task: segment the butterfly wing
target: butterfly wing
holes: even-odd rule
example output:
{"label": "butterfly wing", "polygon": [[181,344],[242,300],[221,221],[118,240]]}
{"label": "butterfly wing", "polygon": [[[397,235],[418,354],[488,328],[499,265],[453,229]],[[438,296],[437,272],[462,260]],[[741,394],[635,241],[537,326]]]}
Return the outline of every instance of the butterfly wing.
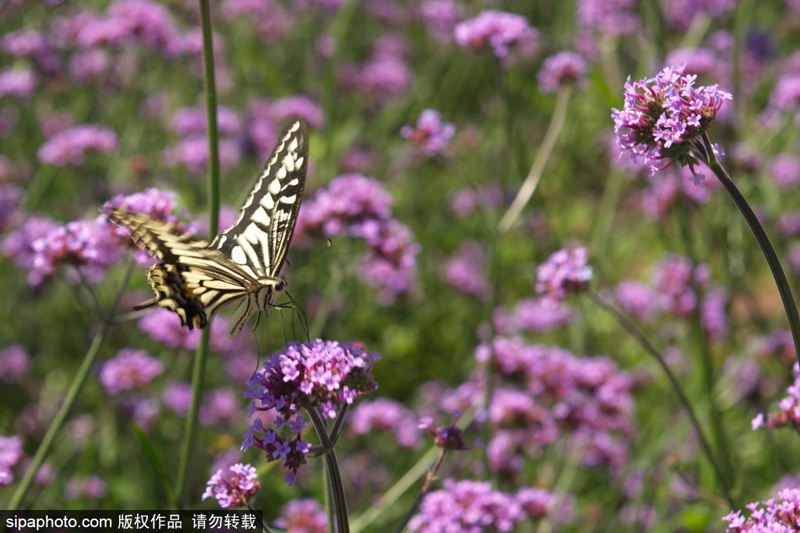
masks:
{"label": "butterfly wing", "polygon": [[209,318],[220,306],[246,298],[238,315],[247,313],[242,322],[246,320],[253,311],[253,300],[260,286],[256,280],[217,249],[208,246],[207,242],[183,232],[174,225],[120,209],[113,209],[106,213],[111,221],[127,229],[134,243],[145,249],[152,256],[161,262],[148,269],[148,280],[156,295],[152,299],[137,305],[135,310],[157,305],[179,314],[183,326],[204,328]]}
{"label": "butterfly wing", "polygon": [[220,234],[211,244],[256,278],[270,278],[277,281],[291,241],[304,190],[307,165],[308,145],[306,124],[301,119],[295,119],[284,130],[232,226]]}

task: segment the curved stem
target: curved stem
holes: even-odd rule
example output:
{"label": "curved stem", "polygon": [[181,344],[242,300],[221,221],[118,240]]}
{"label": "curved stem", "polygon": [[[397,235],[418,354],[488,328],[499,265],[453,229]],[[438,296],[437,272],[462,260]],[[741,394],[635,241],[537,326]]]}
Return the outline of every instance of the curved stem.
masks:
{"label": "curved stem", "polygon": [[718,178],[744,217],[755,237],[766,259],[776,283],[790,327],[797,360],[800,364],[800,316],[789,284],[777,254],[759,220],[727,172],[715,156],[710,139],[705,132],[702,139],[707,159],[703,161]]}
{"label": "curved stem", "polygon": [[661,354],[652,344],[631,318],[602,299],[599,294],[590,290],[588,294],[591,300],[614,317],[640,344],[647,352],[653,356],[667,377],[680,402],[688,415],[704,453],[708,460],[731,508],[738,508],[730,492],[730,483],[712,451],[708,441],[703,431],[702,426],[694,410],[690,401],[677,377],[671,370]]}
{"label": "curved stem", "polygon": [[571,87],[566,85],[559,91],[555,108],[543,141],[532,166],[529,172],[512,203],[504,214],[498,225],[499,233],[505,233],[511,228],[534,193],[540,180],[545,166],[551,155],[557,139],[565,121],[566,112],[571,92]]}

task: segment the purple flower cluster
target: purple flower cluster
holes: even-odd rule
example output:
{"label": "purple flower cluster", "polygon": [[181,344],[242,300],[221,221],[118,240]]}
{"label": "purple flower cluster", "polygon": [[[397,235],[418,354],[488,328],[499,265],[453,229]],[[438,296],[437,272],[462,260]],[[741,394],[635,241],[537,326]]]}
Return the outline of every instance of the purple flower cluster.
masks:
{"label": "purple flower cluster", "polygon": [[493,314],[493,321],[496,331],[503,335],[517,334],[524,331],[539,332],[544,332],[558,329],[572,322],[574,314],[566,304],[545,297],[536,299],[523,299],[517,302],[513,311],[509,313],[503,308],[497,308]]}
{"label": "purple flower cluster", "polygon": [[[281,459],[288,470],[287,482],[293,484],[297,471],[305,462],[305,455],[311,447],[301,437],[306,423],[300,410],[318,410],[321,416],[332,419],[359,396],[377,388],[371,376],[371,369],[377,355],[368,353],[356,343],[341,343],[318,340],[304,344],[291,343],[282,351],[274,353],[250,379],[245,396],[252,399],[249,413],[276,410],[280,416],[275,419],[275,429],[264,427],[261,418],[256,418],[245,434],[242,449],[252,446],[264,451],[268,461]],[[292,434],[291,438],[283,438],[278,433],[284,426]]]}
{"label": "purple flower cluster", "polygon": [[163,364],[142,350],[124,348],[118,352],[117,356],[104,364],[99,374],[99,378],[107,394],[112,395],[144,388],[163,372]]}
{"label": "purple flower cluster", "polygon": [[479,299],[484,301],[488,298],[490,288],[484,270],[484,262],[483,251],[479,243],[472,241],[467,241],[461,244],[456,255],[443,264],[443,277],[446,282],[464,294],[474,295]]}
{"label": "purple flower cluster", "polygon": [[30,357],[25,349],[21,346],[15,344],[0,351],[0,381],[7,384],[11,384],[17,382],[21,377],[29,372],[32,365]]}
{"label": "purple flower cluster", "polygon": [[501,204],[503,195],[501,189],[496,185],[488,185],[477,189],[471,188],[465,188],[456,190],[450,202],[450,209],[457,218],[463,218],[475,211],[479,207],[485,210],[489,210],[495,208]]}
{"label": "purple flower cluster", "polygon": [[391,196],[378,180],[357,174],[347,174],[333,179],[325,189],[318,190],[315,195],[305,201],[299,215],[295,233],[295,242],[300,242],[310,234],[320,234],[330,237],[342,234],[363,239],[369,248],[369,254],[361,264],[361,273],[366,283],[379,287],[378,299],[381,303],[390,304],[399,295],[410,291],[416,275],[416,257],[419,251],[419,246],[406,226],[391,217]]}
{"label": "purple flower cluster", "polygon": [[450,123],[442,121],[440,115],[437,111],[430,109],[426,109],[421,114],[417,121],[416,127],[409,125],[402,126],[400,133],[402,137],[410,140],[429,157],[432,157],[440,154],[448,148],[451,140],[455,133],[455,126]]}
{"label": "purple flower cluster", "polygon": [[556,513],[557,497],[546,490],[526,487],[521,489],[515,494],[509,494],[493,489],[490,483],[477,481],[445,479],[443,483],[443,489],[431,492],[425,496],[416,515],[410,520],[408,526],[410,531],[418,533],[432,533],[445,531],[462,532],[497,531],[512,531],[515,527],[528,521]]}
{"label": "purple flower cluster", "polygon": [[102,46],[121,48],[136,45],[141,45],[156,51],[169,58],[177,56],[182,50],[181,35],[174,23],[167,8],[160,4],[147,0],[114,0],[101,17],[87,11],[79,13],[70,19],[63,19],[57,27],[57,37],[64,42],[76,42],[80,47],[86,49]]}
{"label": "purple flower cluster", "polygon": [[279,131],[277,124],[282,123],[292,116],[298,116],[305,119],[311,128],[315,128],[323,126],[325,122],[323,111],[314,101],[305,96],[292,96],[272,101],[265,99],[254,99],[249,101],[245,120],[244,135],[248,147],[261,159],[265,159],[270,153],[278,139]]}
{"label": "purple flower cluster", "polygon": [[415,75],[404,58],[405,45],[400,36],[389,34],[377,40],[373,46],[373,54],[367,62],[359,66],[351,67],[351,74],[348,76],[345,69],[345,83],[349,77],[351,81],[344,85],[351,85],[353,89],[369,95],[372,99],[381,104],[388,102],[394,97],[406,91],[413,81]]}
{"label": "purple flower cluster", "polygon": [[246,506],[251,498],[260,490],[261,486],[257,480],[257,470],[250,464],[236,463],[223,473],[222,469],[218,470],[208,481],[206,490],[202,496],[202,500],[214,497],[222,508],[237,508]]}
{"label": "purple flower cluster", "polygon": [[[41,285],[55,274],[59,265],[70,265],[75,267],[92,282],[97,282],[103,277],[107,268],[116,264],[119,260],[124,250],[119,241],[112,232],[104,217],[99,217],[92,221],[75,221],[56,227],[30,244],[33,253],[27,278],[31,285]],[[80,280],[68,278],[72,283]]]}
{"label": "purple flower cluster", "polygon": [[554,443],[566,433],[572,435],[583,453],[583,464],[588,467],[607,465],[612,473],[620,474],[626,465],[628,457],[628,443],[635,432],[633,391],[636,383],[627,373],[620,371],[608,357],[578,357],[559,347],[525,343],[519,338],[496,337],[490,345],[481,345],[476,352],[476,357],[482,366],[492,365],[497,376],[505,380],[506,384],[495,389],[489,408],[488,420],[493,429],[487,452],[490,465],[494,470],[516,472],[523,466],[526,457],[540,453],[543,446]]}
{"label": "purple flower cluster", "polygon": [[34,30],[19,30],[10,32],[5,34],[0,42],[0,48],[5,52],[15,57],[29,59],[35,64],[37,69],[45,74],[53,74],[59,71],[61,66],[61,62],[54,50],[53,46],[48,37],[45,33]]}
{"label": "purple flower cluster", "polygon": [[753,430],[763,427],[769,429],[774,429],[788,427],[797,431],[800,427],[800,371],[796,362],[792,369],[792,373],[794,380],[793,384],[786,389],[787,396],[778,403],[779,412],[772,413],[765,417],[764,413],[760,413],[753,419],[751,423]]}
{"label": "purple flower cluster", "polygon": [[586,62],[580,55],[573,52],[563,51],[547,58],[543,61],[542,66],[537,76],[537,80],[541,91],[546,93],[558,91],[563,85],[575,85],[581,88],[585,85],[588,66]]}
{"label": "purple flower cluster", "polygon": [[797,188],[800,183],[800,161],[796,156],[789,154],[779,154],[771,159],[767,164],[769,175],[778,188],[784,191],[793,190]]}
{"label": "purple flower cluster", "polygon": [[547,261],[538,266],[537,273],[536,291],[552,300],[559,301],[569,295],[586,291],[592,278],[592,268],[588,264],[588,254],[585,248],[581,247],[570,249],[561,249],[549,257]]}
{"label": "purple flower cluster", "polygon": [[98,500],[104,497],[108,494],[108,487],[106,482],[98,476],[94,475],[89,475],[85,476],[75,476],[70,478],[65,485],[64,490],[65,497],[70,500],[86,499],[91,500]]}
{"label": "purple flower cluster", "polygon": [[25,456],[22,447],[23,442],[21,437],[17,436],[6,437],[0,434],[0,485],[8,485],[12,483],[14,479],[12,468],[19,464]]}
{"label": "purple flower cluster", "polygon": [[643,156],[645,164],[664,160],[668,163],[661,168],[651,167],[652,174],[673,162],[691,166],[697,162],[698,151],[694,147],[716,116],[724,101],[732,98],[731,94],[718,89],[716,85],[694,87],[697,75],[684,75],[684,66],[664,68],[655,78],[646,78],[633,83],[629,77],[625,85],[625,101],[623,110],[613,109],[612,114],[620,152],[630,151],[634,156]]}
{"label": "purple flower cluster", "polygon": [[286,531],[309,533],[328,533],[327,513],[317,501],[312,499],[303,498],[290,501],[282,510],[281,515],[275,522],[276,526]]}
{"label": "purple flower cluster", "polygon": [[736,7],[737,3],[735,0],[675,0],[661,4],[666,19],[672,27],[678,30],[685,30],[689,29],[695,19],[702,16],[717,19],[730,12]]}
{"label": "purple flower cluster", "polygon": [[710,200],[713,193],[722,188],[721,183],[717,179],[708,180],[698,175],[693,174],[691,170],[685,167],[670,167],[657,179],[653,176],[648,176],[649,187],[641,192],[641,206],[645,215],[654,220],[661,220],[667,216],[673,207],[680,205],[680,194],[695,204],[705,204]]}
{"label": "purple flower cluster", "polygon": [[70,165],[78,166],[84,163],[87,152],[110,153],[117,149],[117,136],[111,129],[91,124],[82,124],[62,131],[49,138],[39,149],[37,155],[40,162],[58,167]]}
{"label": "purple flower cluster", "polygon": [[[697,311],[699,306],[701,323],[711,339],[721,339],[727,336],[729,327],[726,307],[730,297],[728,291],[723,288],[710,286],[710,271],[707,264],[694,265],[689,257],[668,254],[655,266],[652,286],[635,280],[625,280],[618,285],[615,291],[615,296],[622,309],[638,319],[649,320],[659,313],[665,313],[678,317],[689,317]],[[698,294],[700,288],[707,289],[702,301]]]}
{"label": "purple flower cluster", "polygon": [[636,0],[579,0],[576,12],[579,26],[588,29],[592,29],[610,36],[617,36],[634,33],[642,24],[636,13]]}
{"label": "purple flower cluster", "polygon": [[[184,108],[176,111],[172,121],[172,127],[182,138],[176,145],[166,148],[163,153],[163,159],[168,165],[173,166],[181,165],[191,172],[196,173],[204,172],[208,164],[209,154],[208,140],[205,134],[207,126],[205,109],[199,108]],[[219,158],[221,168],[226,169],[235,166],[241,159],[240,144],[238,140],[241,134],[242,124],[240,119],[232,109],[223,106],[218,109],[217,117],[220,136],[218,148]]]}
{"label": "purple flower cluster", "polygon": [[25,69],[8,69],[0,69],[0,98],[6,97],[10,97],[22,100],[30,97],[38,84],[39,79],[37,75],[33,70]]}
{"label": "purple flower cluster", "polygon": [[457,44],[471,52],[475,52],[489,46],[497,58],[505,61],[510,58],[512,48],[522,57],[528,57],[538,52],[540,45],[540,38],[538,30],[531,26],[525,17],[512,13],[488,10],[474,18],[460,23],[456,26],[454,32]]}
{"label": "purple flower cluster", "polygon": [[373,401],[366,401],[362,402],[350,412],[348,420],[350,433],[360,436],[367,435],[374,431],[379,432],[392,432],[398,445],[404,448],[413,449],[418,449],[422,443],[417,422],[412,412],[407,409],[400,403],[393,400],[381,398]]}
{"label": "purple flower cluster", "polygon": [[424,0],[420,6],[421,15],[430,35],[436,40],[440,42],[445,42],[449,40],[453,37],[455,28],[461,16],[462,12],[461,6],[454,0]]}
{"label": "purple flower cluster", "polygon": [[57,229],[59,224],[49,219],[29,215],[20,226],[6,235],[0,247],[4,256],[11,258],[20,269],[27,272],[27,282],[32,285],[39,285],[43,280],[38,273],[34,274],[33,268],[37,252],[33,249],[33,244]]}
{"label": "purple flower cluster", "polygon": [[763,501],[751,503],[746,506],[751,513],[749,517],[744,517],[741,510],[736,510],[722,518],[729,523],[725,533],[792,533],[797,531],[800,524],[800,488],[787,488],[779,492],[777,499],[773,498]]}

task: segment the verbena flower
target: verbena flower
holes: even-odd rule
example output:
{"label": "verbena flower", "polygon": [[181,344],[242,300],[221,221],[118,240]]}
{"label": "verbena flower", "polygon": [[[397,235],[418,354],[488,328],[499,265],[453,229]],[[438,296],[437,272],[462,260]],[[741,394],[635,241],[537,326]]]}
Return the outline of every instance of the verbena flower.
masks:
{"label": "verbena flower", "polygon": [[[543,446],[552,443],[568,434],[583,452],[582,461],[587,468],[605,465],[616,475],[622,472],[628,460],[628,444],[635,431],[633,392],[636,383],[629,374],[618,369],[611,359],[600,356],[578,358],[568,351],[554,346],[524,343],[520,338],[495,337],[490,345],[482,344],[476,351],[476,358],[483,369],[492,366],[494,375],[503,380],[503,385],[495,389],[488,411],[488,421],[492,429],[492,440],[486,444],[491,469],[515,473],[524,464],[525,458],[540,451]],[[473,395],[472,402],[480,402],[480,395]],[[478,404],[459,406],[462,410]]]}
{"label": "verbena flower", "polygon": [[479,243],[472,241],[467,241],[461,244],[456,255],[445,262],[442,269],[445,282],[454,287],[462,293],[476,296],[479,300],[484,300],[488,297],[490,288],[484,269],[484,255]]}
{"label": "verbena flower", "polygon": [[714,19],[720,18],[734,9],[737,4],[735,0],[678,0],[660,4],[668,22],[677,30],[687,30],[692,24],[695,18],[702,16],[710,17]]}
{"label": "verbena flower", "polygon": [[277,99],[270,105],[270,114],[276,123],[282,123],[293,117],[298,117],[304,119],[310,128],[322,128],[325,124],[325,119],[323,110],[316,102],[309,97],[304,95],[295,95]]}
{"label": "verbena flower", "polygon": [[89,475],[85,476],[74,476],[68,479],[64,487],[64,494],[67,499],[72,500],[86,499],[89,500],[96,500],[101,499],[108,494],[108,489],[107,484],[101,477],[94,475]]}
{"label": "verbena flower", "polygon": [[730,294],[728,290],[723,287],[718,287],[708,292],[701,303],[701,314],[700,319],[703,327],[710,339],[717,340],[721,340],[727,337],[729,326],[728,317],[726,307],[730,298]]}
{"label": "verbena flower", "polygon": [[112,66],[112,59],[107,51],[100,49],[92,49],[79,51],[73,54],[69,61],[68,70],[72,79],[79,85],[85,86],[93,82],[102,80],[109,72]]}
{"label": "verbena flower", "polygon": [[779,154],[767,162],[767,168],[770,176],[779,189],[784,191],[796,189],[800,182],[800,159],[793,155],[789,154]]}
{"label": "verbena flower", "polygon": [[408,525],[410,531],[421,533],[431,533],[444,531],[463,532],[502,531],[514,531],[516,526],[553,514],[555,519],[563,521],[569,513],[568,509],[556,509],[556,496],[543,489],[524,487],[514,494],[506,493],[493,489],[490,483],[480,481],[445,479],[441,490],[434,491],[427,494],[421,504],[418,512],[410,521]]}
{"label": "verbena flower", "polygon": [[[23,215],[19,209],[23,194],[22,189],[11,183],[0,183],[0,232],[4,232],[10,227],[18,224]],[[3,173],[0,169],[0,181],[3,177]],[[1,166],[3,161],[0,161]]]}
{"label": "verbena flower", "polygon": [[0,42],[0,46],[4,52],[16,57],[26,58],[32,60],[40,71],[46,74],[55,74],[60,70],[61,62],[59,58],[56,54],[48,37],[44,32],[33,30],[20,30],[11,32],[5,34]]}
{"label": "verbena flower", "polygon": [[249,501],[260,489],[261,485],[257,480],[257,470],[250,464],[237,463],[225,471],[219,470],[208,480],[206,490],[202,496],[202,500],[214,497],[222,508],[237,508],[247,506]]}
{"label": "verbena flower", "polygon": [[275,520],[275,525],[280,528],[286,531],[293,531],[307,533],[328,533],[328,529],[327,514],[320,504],[315,500],[307,498],[302,498],[289,501],[282,510],[280,517]]}
{"label": "verbena flower", "polygon": [[473,212],[479,207],[485,210],[489,210],[495,208],[501,204],[503,195],[499,186],[495,185],[488,185],[476,189],[469,187],[456,190],[453,195],[450,202],[450,210],[457,218],[464,218]]}
{"label": "verbena flower", "polygon": [[588,66],[586,62],[580,55],[573,52],[563,51],[545,58],[537,75],[537,80],[539,85],[539,89],[543,92],[554,92],[566,85],[573,84],[581,88],[585,85]]}
{"label": "verbena flower", "polygon": [[564,299],[567,295],[583,292],[588,289],[592,276],[592,268],[588,264],[588,254],[585,248],[581,247],[570,249],[563,249],[556,252],[537,268],[536,292],[544,294],[549,298],[556,301]]}
{"label": "verbena flower", "polygon": [[159,360],[152,357],[143,350],[124,348],[118,352],[117,356],[104,364],[99,375],[100,380],[105,390],[108,395],[115,395],[120,393],[144,388],[163,372],[163,365]]}
{"label": "verbena flower", "polygon": [[14,480],[12,468],[19,464],[25,456],[22,448],[23,441],[21,437],[17,436],[7,437],[0,434],[0,485],[10,485]]}
{"label": "verbena flower", "polygon": [[502,60],[509,58],[512,49],[518,52],[523,58],[536,53],[540,47],[540,39],[538,30],[531,26],[525,17],[517,14],[492,10],[488,10],[472,19],[459,23],[454,30],[456,41],[460,46],[472,52],[476,52],[486,47],[490,47],[496,57]]}
{"label": "verbena flower", "polygon": [[162,396],[163,403],[168,409],[181,416],[185,416],[189,411],[191,405],[192,395],[192,388],[190,383],[179,382],[166,387]]}
{"label": "verbena flower", "polygon": [[526,518],[526,514],[513,496],[493,489],[490,483],[477,481],[445,479],[443,483],[443,489],[428,493],[422,502],[418,512],[408,523],[409,531],[421,533],[432,533],[440,531],[510,531]]}
{"label": "verbena flower", "polygon": [[440,115],[437,111],[430,109],[426,109],[421,114],[417,121],[416,126],[406,125],[402,126],[400,132],[401,136],[410,140],[430,158],[445,151],[449,146],[451,140],[455,133],[455,126],[450,123],[442,121]]}
{"label": "verbena flower", "polygon": [[[187,107],[178,109],[172,117],[171,126],[173,130],[179,135],[185,137],[198,135],[205,136],[207,128],[207,118],[206,109],[199,107]],[[220,136],[221,135],[237,136],[241,134],[242,123],[235,111],[225,106],[219,106],[217,109],[217,123]]]}
{"label": "verbena flower", "polygon": [[[209,150],[207,137],[199,136],[191,136],[181,140],[177,144],[165,149],[162,155],[164,162],[169,166],[183,166],[190,172],[196,174],[203,173],[207,168],[209,156]],[[219,161],[221,169],[228,169],[234,167],[241,159],[241,149],[237,140],[225,138],[220,138],[218,148]]]}
{"label": "verbena flower", "polygon": [[348,419],[348,429],[352,434],[360,436],[368,435],[375,432],[391,432],[394,436],[398,445],[404,448],[413,449],[418,449],[422,443],[414,414],[397,401],[382,398],[372,401],[363,401],[357,407],[350,411]]}
{"label": "verbena flower", "polygon": [[[278,411],[279,416],[275,421],[275,429],[264,427],[260,418],[256,418],[245,434],[242,446],[244,451],[251,446],[264,450],[268,461],[280,459],[290,472],[287,476],[287,483],[293,484],[297,471],[305,462],[305,455],[310,449],[310,445],[302,439],[302,432],[306,425],[302,411],[313,409],[318,411],[322,417],[334,419],[345,405],[350,405],[357,397],[376,388],[371,371],[376,356],[368,353],[356,343],[342,343],[318,340],[306,344],[290,343],[284,350],[274,353],[250,379],[246,396],[253,400],[248,413],[272,410]],[[278,431],[290,434],[286,438],[279,435]]]}
{"label": "verbena flower", "polygon": [[0,69],[0,98],[5,97],[12,97],[18,99],[27,99],[32,95],[38,84],[39,78],[33,70],[15,68],[11,69]]}
{"label": "verbena flower", "polygon": [[68,129],[55,134],[42,145],[37,152],[37,156],[40,162],[55,166],[79,166],[84,162],[87,152],[110,153],[117,149],[117,136],[111,129],[93,124],[83,124]]}
{"label": "verbena flower", "polygon": [[[103,277],[107,268],[116,264],[119,260],[124,250],[123,246],[111,231],[103,216],[91,221],[74,221],[55,228],[47,234],[32,242],[33,257],[27,280],[34,285],[40,285],[53,276],[60,265],[70,265],[75,267],[92,282],[97,282]],[[74,283],[79,280],[67,276],[67,280]]]}
{"label": "verbena flower", "polygon": [[651,318],[657,309],[657,294],[655,290],[645,283],[634,280],[624,280],[619,283],[615,289],[615,296],[617,301],[623,310],[634,317],[640,320],[647,320]]}
{"label": "verbena flower", "polygon": [[378,180],[357,174],[347,174],[333,179],[326,188],[318,190],[314,195],[304,201],[295,230],[295,242],[300,243],[310,235],[321,234],[327,237],[344,235],[363,239],[369,248],[369,253],[362,261],[360,272],[364,281],[379,288],[378,300],[384,304],[389,304],[399,295],[410,291],[416,276],[416,257],[420,250],[409,229],[391,216],[392,197]]}
{"label": "verbena flower", "polygon": [[800,373],[797,362],[792,367],[792,373],[794,380],[793,384],[786,389],[787,396],[777,403],[780,411],[765,416],[763,413],[758,414],[751,422],[753,430],[763,427],[769,429],[774,429],[787,427],[792,428],[796,431],[800,428]]}
{"label": "verbena flower", "polygon": [[30,371],[32,365],[30,357],[25,349],[18,344],[14,344],[0,351],[0,379],[3,383],[10,384],[14,383]]}
{"label": "verbena flower", "polygon": [[696,75],[684,75],[684,66],[664,68],[655,78],[645,78],[633,83],[629,77],[625,85],[625,103],[622,110],[613,109],[612,113],[620,151],[627,151],[644,158],[644,162],[665,162],[661,168],[651,166],[652,174],[674,162],[691,168],[698,160],[706,161],[705,148],[701,138],[717,114],[725,100],[732,98],[731,94],[718,89],[716,85],[695,87]]}
{"label": "verbena flower", "polygon": [[641,21],[635,13],[636,0],[578,0],[576,14],[579,26],[583,28],[590,29],[612,36],[617,36],[634,33],[641,25]]}
{"label": "verbena flower", "polygon": [[689,316],[696,308],[698,304],[698,298],[695,285],[701,286],[709,280],[709,271],[708,266],[704,264],[694,265],[690,258],[674,254],[668,254],[656,266],[654,274],[655,288],[657,295],[657,302],[660,309],[677,316]]}
{"label": "verbena flower", "polygon": [[207,427],[230,426],[242,416],[241,398],[230,389],[219,389],[209,391],[204,395],[203,402],[200,410],[199,417],[200,423]]}
{"label": "verbena flower", "polygon": [[34,286],[39,284],[43,281],[38,272],[34,272],[34,263],[37,253],[33,247],[33,243],[55,231],[59,226],[57,222],[33,215],[27,217],[19,227],[5,236],[0,247],[4,256],[12,259],[19,268],[27,273],[26,278],[27,283]]}
{"label": "verbena flower", "polygon": [[75,36],[79,45],[85,48],[90,48],[102,46],[119,47],[142,45],[161,53],[164,57],[173,58],[182,52],[180,32],[175,25],[167,8],[160,4],[146,0],[116,0],[108,6],[103,16],[87,17],[80,30]]}
{"label": "verbena flower", "polygon": [[436,40],[442,42],[452,39],[454,30],[461,16],[462,10],[460,5],[454,0],[424,0],[420,6],[421,15],[430,35]]}
{"label": "verbena flower", "polygon": [[519,333],[524,331],[543,332],[559,329],[572,322],[575,313],[564,303],[544,297],[535,299],[523,299],[518,301],[511,313],[502,308],[497,308],[493,314],[493,322],[498,333],[506,335]]}
{"label": "verbena flower", "polygon": [[779,491],[777,498],[750,503],[746,506],[750,512],[750,516],[744,516],[741,510],[734,511],[722,518],[728,525],[725,533],[792,533],[797,531],[800,523],[800,488],[790,488]]}

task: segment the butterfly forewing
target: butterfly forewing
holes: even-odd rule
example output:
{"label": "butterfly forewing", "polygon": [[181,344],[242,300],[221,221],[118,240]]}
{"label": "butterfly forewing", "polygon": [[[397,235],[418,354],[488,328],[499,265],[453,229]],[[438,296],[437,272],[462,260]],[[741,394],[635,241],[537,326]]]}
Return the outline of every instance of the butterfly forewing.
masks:
{"label": "butterfly forewing", "polygon": [[183,325],[202,328],[217,309],[232,302],[240,302],[231,323],[230,334],[237,335],[252,314],[269,306],[277,294],[285,288],[287,282],[279,276],[293,233],[303,193],[307,163],[307,134],[304,122],[295,119],[284,131],[232,226],[217,237],[211,244],[183,232],[175,225],[118,209],[109,210],[106,214],[111,221],[128,229],[132,240],[161,262],[148,269],[148,278],[155,293],[155,298],[136,306],[137,310],[156,305],[178,313]]}
{"label": "butterfly forewing", "polygon": [[305,124],[297,119],[285,130],[269,158],[232,226],[220,234],[212,244],[227,255],[235,262],[258,277],[278,278],[292,237],[303,194],[307,164],[307,134]]}

